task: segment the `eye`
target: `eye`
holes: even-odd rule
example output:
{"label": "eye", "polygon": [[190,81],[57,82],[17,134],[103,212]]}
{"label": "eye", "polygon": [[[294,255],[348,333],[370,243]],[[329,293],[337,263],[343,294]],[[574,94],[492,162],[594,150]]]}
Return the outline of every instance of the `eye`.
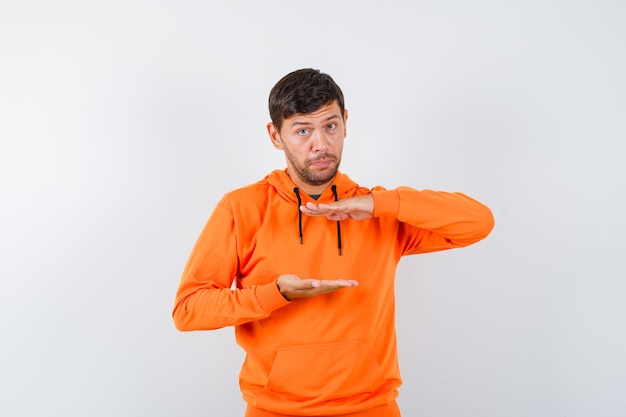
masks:
{"label": "eye", "polygon": [[306,136],[309,132],[309,130],[307,129],[298,129],[296,133],[301,136]]}
{"label": "eye", "polygon": [[337,126],[337,124],[335,123],[330,123],[327,127],[328,130],[335,130]]}

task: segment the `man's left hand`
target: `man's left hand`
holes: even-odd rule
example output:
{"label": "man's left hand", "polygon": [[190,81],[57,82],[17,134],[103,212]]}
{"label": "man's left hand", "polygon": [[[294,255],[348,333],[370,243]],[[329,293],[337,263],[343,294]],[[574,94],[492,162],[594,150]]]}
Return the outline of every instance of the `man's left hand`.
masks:
{"label": "man's left hand", "polygon": [[369,194],[361,196],[344,199],[334,202],[322,204],[317,204],[309,202],[304,206],[300,206],[300,210],[304,213],[310,216],[324,216],[331,220],[335,221],[344,220],[350,218],[357,220],[367,219],[373,217],[374,207],[374,200],[372,194]]}

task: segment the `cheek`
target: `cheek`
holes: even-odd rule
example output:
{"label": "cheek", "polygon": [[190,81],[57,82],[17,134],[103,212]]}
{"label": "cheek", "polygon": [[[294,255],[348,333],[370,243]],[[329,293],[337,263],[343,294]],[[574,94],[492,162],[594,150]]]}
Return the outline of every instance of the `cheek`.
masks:
{"label": "cheek", "polygon": [[289,158],[295,162],[299,161],[299,160],[303,159],[302,155],[307,155],[299,148],[301,147],[293,146],[284,146],[283,150],[287,156]]}
{"label": "cheek", "polygon": [[310,149],[310,144],[306,141],[294,141],[294,143],[290,144],[289,149],[292,154],[297,155],[305,155],[307,154],[309,149]]}
{"label": "cheek", "polygon": [[334,145],[334,149],[337,150],[341,150],[343,146],[343,138],[341,138],[336,141],[335,141]]}

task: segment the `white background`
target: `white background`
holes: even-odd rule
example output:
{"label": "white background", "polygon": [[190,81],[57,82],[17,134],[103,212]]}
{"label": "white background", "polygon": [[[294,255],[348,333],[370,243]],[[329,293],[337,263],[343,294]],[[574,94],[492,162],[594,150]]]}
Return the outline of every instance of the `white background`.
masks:
{"label": "white background", "polygon": [[234,343],[233,328],[210,332],[178,333],[170,317],[178,281],[192,245],[218,199],[229,190],[255,181],[285,164],[282,154],[273,149],[265,132],[267,95],[276,80],[300,67],[315,67],[331,74],[344,90],[350,114],[342,170],[365,186],[407,186],[465,192],[492,207],[497,227],[488,239],[470,248],[409,258],[400,263],[397,280],[399,350],[404,381],[399,400],[404,416],[554,417],[626,416],[625,198],[626,82],[626,3],[620,0],[444,1],[58,1],[0,1],[0,416],[242,416],[244,408],[236,382],[243,351]]}

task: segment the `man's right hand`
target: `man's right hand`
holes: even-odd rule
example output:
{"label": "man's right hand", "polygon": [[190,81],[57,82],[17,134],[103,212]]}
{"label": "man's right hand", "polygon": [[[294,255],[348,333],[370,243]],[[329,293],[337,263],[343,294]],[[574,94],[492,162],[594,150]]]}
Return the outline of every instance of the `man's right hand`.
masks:
{"label": "man's right hand", "polygon": [[288,300],[292,300],[298,298],[308,298],[335,291],[342,288],[358,286],[358,282],[354,280],[343,280],[345,279],[329,280],[302,279],[295,275],[286,274],[279,277],[277,281],[278,288],[282,295]]}

